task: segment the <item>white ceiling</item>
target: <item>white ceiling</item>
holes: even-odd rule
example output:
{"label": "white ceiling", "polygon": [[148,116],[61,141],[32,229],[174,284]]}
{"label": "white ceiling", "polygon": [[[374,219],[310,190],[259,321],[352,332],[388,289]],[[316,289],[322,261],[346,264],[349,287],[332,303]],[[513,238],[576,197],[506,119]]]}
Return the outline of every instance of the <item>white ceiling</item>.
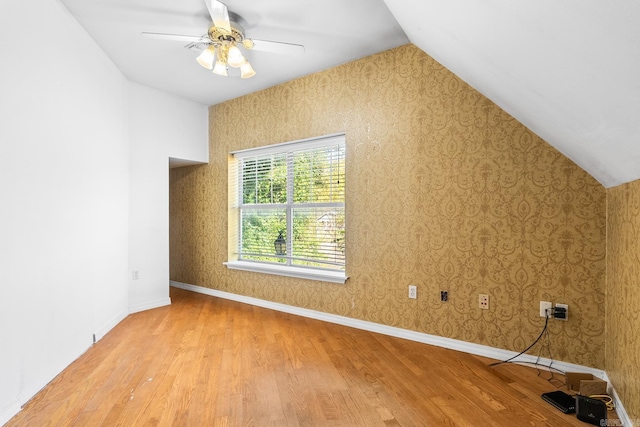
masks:
{"label": "white ceiling", "polygon": [[182,43],[142,38],[140,32],[159,32],[199,36],[207,32],[209,17],[203,0],[91,0],[61,0],[128,79],[207,105],[211,105],[403,44],[411,41],[581,166],[605,186],[610,187],[640,178],[640,2],[629,0],[520,0],[322,0],[226,0],[229,10],[240,15],[248,37],[301,44],[307,49],[303,57],[294,57],[252,51],[249,58],[258,75],[248,80],[218,77],[195,63],[195,53],[184,48]]}
{"label": "white ceiling", "polygon": [[128,79],[207,105],[212,105],[337,65],[408,43],[408,39],[387,8],[383,0],[269,0],[225,0],[228,10],[239,15],[247,37],[264,40],[301,44],[305,46],[305,53],[301,57],[254,51],[245,53],[258,74],[249,79],[216,76],[195,62],[197,53],[185,48],[186,43],[145,38],[140,36],[141,31],[199,36],[206,34],[211,22],[204,0],[61,0]]}

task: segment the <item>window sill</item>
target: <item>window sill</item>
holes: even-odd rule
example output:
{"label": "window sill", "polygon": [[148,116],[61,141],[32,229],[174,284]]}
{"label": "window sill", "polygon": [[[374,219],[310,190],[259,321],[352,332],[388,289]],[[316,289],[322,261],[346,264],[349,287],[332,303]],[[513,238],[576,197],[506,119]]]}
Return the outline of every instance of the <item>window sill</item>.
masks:
{"label": "window sill", "polygon": [[348,278],[344,271],[331,271],[315,269],[295,267],[283,266],[253,262],[239,261],[231,261],[223,263],[229,269],[246,271],[283,276],[291,277],[335,283],[344,284]]}

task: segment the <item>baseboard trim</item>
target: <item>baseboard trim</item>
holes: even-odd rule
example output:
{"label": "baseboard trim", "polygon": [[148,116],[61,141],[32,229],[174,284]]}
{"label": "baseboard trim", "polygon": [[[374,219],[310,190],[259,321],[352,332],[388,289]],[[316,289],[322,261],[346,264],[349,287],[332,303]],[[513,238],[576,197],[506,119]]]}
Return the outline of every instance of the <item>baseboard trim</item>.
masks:
{"label": "baseboard trim", "polygon": [[[608,386],[607,393],[612,397],[616,410],[616,412],[621,422],[621,425],[625,427],[633,427],[634,424],[625,409],[623,404],[606,372],[600,378],[607,382]],[[609,425],[614,425],[613,423]]]}
{"label": "baseboard trim", "polygon": [[137,304],[129,306],[129,310],[130,314],[148,310],[161,307],[166,306],[171,304],[171,298],[163,298],[158,300]]}
{"label": "baseboard trim", "polygon": [[128,311],[123,311],[115,316],[95,332],[95,340],[96,342],[100,340],[110,331],[129,315]]}
{"label": "baseboard trim", "polygon": [[0,409],[0,426],[3,426],[5,424],[21,411],[21,406],[18,399],[10,403],[4,407]]}

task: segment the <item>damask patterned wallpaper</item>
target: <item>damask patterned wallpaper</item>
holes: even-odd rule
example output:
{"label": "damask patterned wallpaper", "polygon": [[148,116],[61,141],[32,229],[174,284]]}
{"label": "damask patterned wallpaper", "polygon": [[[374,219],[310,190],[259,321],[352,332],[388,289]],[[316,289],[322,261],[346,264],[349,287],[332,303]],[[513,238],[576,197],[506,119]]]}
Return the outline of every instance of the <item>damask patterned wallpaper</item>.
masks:
{"label": "damask patterned wallpaper", "polygon": [[[570,322],[551,321],[553,358],[599,368],[604,368],[605,189],[576,165],[415,46],[407,45],[217,105],[210,108],[210,164],[171,170],[171,276],[172,280],[519,352],[537,337],[545,321],[538,316],[540,299],[570,304]],[[222,265],[227,258],[227,162],[231,151],[345,131],[347,146],[347,284],[340,285],[228,270]],[[478,309],[479,293],[490,294],[490,310]],[[418,285],[418,300],[407,299],[408,284]],[[440,303],[440,289],[449,291],[449,302]]]}
{"label": "damask patterned wallpaper", "polygon": [[606,359],[606,370],[631,419],[640,420],[640,239],[640,180],[608,190],[608,234],[606,322],[607,326]]}

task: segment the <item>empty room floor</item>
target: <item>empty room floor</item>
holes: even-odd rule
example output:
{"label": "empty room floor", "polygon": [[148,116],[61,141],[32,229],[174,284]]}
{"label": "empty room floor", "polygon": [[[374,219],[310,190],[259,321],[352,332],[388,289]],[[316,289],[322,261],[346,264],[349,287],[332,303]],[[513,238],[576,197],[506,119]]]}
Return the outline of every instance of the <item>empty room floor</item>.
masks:
{"label": "empty room floor", "polygon": [[140,425],[185,426],[463,426],[584,426],[574,415],[565,415],[541,399],[541,393],[562,389],[564,376],[513,364],[487,367],[493,360],[468,354],[172,288],[170,306],[130,315],[36,395],[6,426],[136,426]]}

